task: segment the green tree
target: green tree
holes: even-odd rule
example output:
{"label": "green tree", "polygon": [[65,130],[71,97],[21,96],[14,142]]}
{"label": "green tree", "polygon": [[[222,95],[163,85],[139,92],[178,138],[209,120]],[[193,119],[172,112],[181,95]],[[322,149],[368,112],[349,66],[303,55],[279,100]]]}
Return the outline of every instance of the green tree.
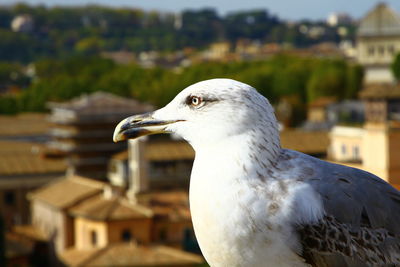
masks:
{"label": "green tree", "polygon": [[395,58],[391,66],[392,70],[392,71],[394,75],[398,82],[399,80],[400,82],[400,53],[398,53]]}

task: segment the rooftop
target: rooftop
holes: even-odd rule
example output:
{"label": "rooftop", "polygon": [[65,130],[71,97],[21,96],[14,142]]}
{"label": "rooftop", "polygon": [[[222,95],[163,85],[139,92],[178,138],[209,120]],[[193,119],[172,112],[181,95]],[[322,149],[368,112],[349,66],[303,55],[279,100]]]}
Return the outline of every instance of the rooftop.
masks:
{"label": "rooftop", "polygon": [[363,90],[358,95],[362,98],[374,98],[399,99],[400,97],[400,84],[399,84],[378,83],[374,84],[369,84],[365,86]]}
{"label": "rooftop", "polygon": [[365,17],[361,19],[358,30],[358,35],[362,37],[375,36],[381,36],[400,35],[400,16],[393,10],[383,3],[379,3],[375,8],[368,13]]}
{"label": "rooftop", "polygon": [[48,114],[34,113],[23,113],[16,115],[0,115],[0,137],[13,137],[19,135],[19,136],[24,135],[22,136],[33,135],[40,135],[44,134],[48,131],[50,123],[47,119]]}
{"label": "rooftop", "polygon": [[68,102],[61,103],[53,102],[48,103],[48,105],[52,110],[51,120],[57,122],[65,122],[85,120],[91,122],[91,121],[114,122],[116,117],[118,118],[132,114],[142,113],[151,111],[154,109],[151,105],[140,102],[134,99],[125,98],[104,92],[96,92],[89,95],[83,95]]}
{"label": "rooftop", "polygon": [[[64,173],[66,169],[66,165],[64,161],[59,159],[49,159],[44,157],[43,154],[45,150],[45,146],[37,143],[10,141],[0,140],[0,176],[31,175],[47,174],[56,173],[60,174]],[[12,181],[3,181],[7,183]]]}
{"label": "rooftop", "polygon": [[72,177],[59,179],[58,180],[30,193],[28,196],[30,199],[42,201],[54,207],[61,209],[69,208],[78,203],[101,192],[104,188],[105,184],[101,182],[86,178],[77,176]]}
{"label": "rooftop", "polygon": [[74,248],[68,249],[61,254],[61,259],[67,266],[111,266],[115,267],[120,266],[128,266],[132,267],[139,266],[143,267],[148,266],[197,266],[204,262],[203,258],[195,254],[184,252],[180,250],[163,246],[158,246],[150,247],[140,246],[130,243],[121,243],[119,244],[115,244],[102,248],[86,250],[78,250]]}
{"label": "rooftop", "polygon": [[74,207],[70,209],[71,213],[76,216],[81,216],[85,217],[89,219],[105,221],[114,220],[121,220],[141,218],[150,218],[153,214],[151,210],[141,205],[128,202],[128,200],[121,197],[105,197],[102,193],[91,198],[86,200]]}
{"label": "rooftop", "polygon": [[191,219],[189,207],[189,199],[187,191],[170,191],[168,192],[159,192],[145,193],[138,196],[138,202],[146,206],[152,210],[155,217],[167,219],[173,221],[187,221]]}
{"label": "rooftop", "polygon": [[32,225],[17,225],[13,227],[13,232],[19,235],[27,238],[31,240],[42,241],[48,241],[48,236],[38,228]]}

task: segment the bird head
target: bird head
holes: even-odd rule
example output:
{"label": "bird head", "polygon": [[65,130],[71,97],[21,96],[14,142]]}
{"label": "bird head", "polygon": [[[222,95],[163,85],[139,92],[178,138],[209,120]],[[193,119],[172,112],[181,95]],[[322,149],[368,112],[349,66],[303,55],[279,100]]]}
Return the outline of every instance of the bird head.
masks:
{"label": "bird head", "polygon": [[145,135],[160,133],[174,133],[180,136],[189,142],[196,149],[196,145],[211,145],[224,140],[230,137],[240,135],[251,131],[255,132],[264,128],[276,135],[278,134],[277,125],[272,106],[269,104],[268,100],[261,95],[252,87],[246,84],[230,79],[211,79],[194,84],[184,89],[168,104],[164,107],[156,111],[144,114],[131,116],[121,121],[116,127],[113,138],[114,142],[136,138]]}

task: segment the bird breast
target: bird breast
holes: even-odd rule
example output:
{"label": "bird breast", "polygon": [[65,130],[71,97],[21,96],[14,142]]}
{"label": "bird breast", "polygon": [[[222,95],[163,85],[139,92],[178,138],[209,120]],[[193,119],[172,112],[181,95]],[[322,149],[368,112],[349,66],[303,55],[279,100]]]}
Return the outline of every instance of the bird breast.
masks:
{"label": "bird breast", "polygon": [[279,186],[269,186],[260,180],[254,183],[240,177],[239,173],[243,175],[243,169],[241,164],[233,164],[228,160],[236,160],[231,157],[226,157],[222,160],[217,157],[202,157],[201,153],[196,155],[196,157],[192,172],[190,188],[190,206],[195,233],[204,256],[211,266],[266,266],[266,261],[271,264],[267,266],[304,266],[302,259],[294,252],[298,246],[297,240],[290,240],[293,236],[291,227],[284,209],[285,205],[291,205],[284,199],[278,201],[271,198],[266,190],[275,190],[273,196],[279,195]]}

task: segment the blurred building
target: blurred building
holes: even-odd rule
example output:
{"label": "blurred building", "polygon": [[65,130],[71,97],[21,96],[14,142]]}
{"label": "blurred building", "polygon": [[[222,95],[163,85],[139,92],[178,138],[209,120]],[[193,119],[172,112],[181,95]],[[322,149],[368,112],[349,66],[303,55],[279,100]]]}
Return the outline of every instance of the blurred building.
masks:
{"label": "blurred building", "polygon": [[151,111],[153,107],[149,105],[141,103],[133,99],[122,98],[105,92],[97,92],[90,95],[85,95],[67,102],[61,103],[48,103],[51,110],[50,120],[53,124],[51,132],[53,139],[49,144],[48,155],[66,157],[68,166],[68,174],[72,175],[76,174],[83,175],[93,178],[105,179],[107,171],[108,162],[112,155],[119,151],[126,149],[126,143],[121,143],[115,144],[112,140],[113,132],[117,122],[130,115]]}
{"label": "blurred building", "polygon": [[344,24],[351,24],[353,20],[349,14],[341,12],[334,12],[336,13],[331,13],[328,17],[326,21],[328,25],[333,27]]}
{"label": "blurred building", "polygon": [[203,53],[203,57],[205,60],[220,61],[225,61],[231,59],[232,55],[232,51],[231,43],[226,41],[222,42],[220,42],[212,43],[207,50]]}
{"label": "blurred building", "polygon": [[26,198],[27,193],[32,190],[42,186],[51,181],[64,174],[66,166],[62,160],[56,159],[49,159],[43,158],[44,146],[36,143],[9,141],[0,141],[0,207],[1,213],[4,218],[7,227],[18,224],[27,224],[30,220],[30,213],[29,204]]}
{"label": "blurred building", "polygon": [[355,127],[335,126],[331,133],[331,139],[330,156],[333,160],[343,162],[355,167],[361,168],[373,173],[395,186],[400,187],[400,112],[400,85],[395,80],[390,68],[396,53],[400,52],[400,15],[381,2],[361,20],[358,32],[358,61],[364,66],[365,72],[364,86],[360,94],[365,106],[365,122],[363,126]]}
{"label": "blurred building", "polygon": [[112,184],[116,186],[126,186],[130,188],[136,193],[158,190],[166,190],[176,188],[188,189],[189,183],[189,179],[194,158],[194,152],[191,146],[186,142],[182,140],[176,140],[168,138],[142,138],[138,140],[129,140],[129,150],[116,154],[111,158],[108,176]]}
{"label": "blurred building", "polygon": [[261,54],[262,50],[262,45],[260,41],[256,41],[248,39],[238,39],[236,43],[235,48],[235,52],[239,57],[242,60],[251,59],[256,57],[256,56]]}
{"label": "blurred building", "polygon": [[[16,228],[17,234],[24,235],[31,230],[38,233],[48,241],[53,252],[50,262],[55,265],[60,261],[68,266],[85,266],[92,262],[104,262],[104,266],[118,266],[122,260],[121,266],[142,266],[147,262],[152,262],[156,265],[162,263],[168,266],[192,266],[203,262],[203,258],[182,251],[189,248],[187,244],[195,244],[188,203],[188,196],[185,191],[151,192],[137,194],[134,203],[126,196],[126,192],[123,188],[113,186],[107,183],[76,176],[63,178],[29,194],[32,206],[32,225],[23,226]],[[132,257],[128,257],[130,251]],[[148,252],[143,255],[144,250]]]}
{"label": "blurred building", "polygon": [[293,130],[284,130],[280,133],[281,143],[282,147],[285,148],[295,150],[316,157],[321,158],[325,158],[329,145],[329,138],[328,131],[307,131],[299,129]]}
{"label": "blurred building", "polygon": [[33,18],[29,15],[27,14],[23,14],[25,15],[19,15],[14,18],[11,23],[11,29],[15,32],[30,32],[33,30],[34,24]]}
{"label": "blurred building", "polygon": [[318,129],[323,130],[327,130],[331,128],[333,122],[330,118],[329,113],[329,106],[334,104],[337,100],[333,97],[321,97],[311,102],[308,106],[307,113],[307,120],[303,128],[310,130],[316,130]]}
{"label": "blurred building", "polygon": [[335,126],[331,133],[331,137],[330,158],[344,163],[361,163],[353,166],[364,169],[375,174],[384,179],[396,187],[400,188],[400,163],[398,159],[400,158],[400,85],[378,84],[368,86],[361,92],[360,96],[365,103],[365,125],[356,127]]}
{"label": "blurred building", "polygon": [[28,113],[15,116],[0,116],[0,208],[1,214],[4,219],[6,229],[10,229],[12,225],[27,224],[30,220],[30,214],[29,203],[26,198],[26,194],[31,190],[36,189],[64,174],[66,169],[65,163],[59,159],[50,159],[43,157],[46,150],[44,143],[49,139],[47,133],[49,124],[45,115]]}
{"label": "blurred building", "polygon": [[102,57],[110,59],[114,61],[115,63],[120,64],[130,64],[135,62],[136,61],[136,57],[134,53],[129,51],[121,50],[122,51],[105,52],[101,53]]}
{"label": "blurred building", "polygon": [[319,130],[330,130],[334,125],[338,124],[355,125],[353,124],[361,125],[364,121],[364,103],[359,100],[345,100],[340,102],[336,102],[335,98],[329,97],[321,97],[311,102],[308,107],[307,114],[307,121],[302,125],[302,129],[314,131]]}
{"label": "blurred building", "polygon": [[359,63],[364,66],[365,72],[365,83],[394,83],[394,78],[390,68],[396,54],[400,52],[400,18],[399,14],[383,3],[380,3],[363,18],[361,19],[357,33],[357,58]]}
{"label": "blurred building", "polygon": [[143,246],[133,243],[119,243],[110,245],[104,248],[96,248],[84,250],[68,250],[61,256],[61,260],[64,266],[77,266],[81,267],[86,266],[102,266],[119,267],[123,266],[128,267],[151,267],[164,266],[189,267],[200,266],[204,261],[200,256],[182,251],[169,247],[160,245],[148,246]]}
{"label": "blurred building", "polygon": [[[194,152],[188,144],[180,140],[157,138],[153,139],[146,138],[129,142],[129,150],[115,154],[109,162],[109,183],[73,175],[62,178],[29,194],[32,212],[32,224],[16,228],[16,233],[25,236],[27,232],[36,232],[40,238],[45,237],[49,245],[50,263],[71,266],[84,266],[94,264],[102,264],[106,266],[140,266],[147,262],[151,266],[193,266],[203,262],[203,258],[183,251],[200,252],[194,236],[190,214],[187,189]],[[35,234],[30,238],[35,240]]]}
{"label": "blurred building", "polygon": [[60,253],[68,247],[75,245],[74,224],[74,217],[68,213],[69,209],[91,197],[101,193],[104,187],[104,183],[91,179],[87,179],[76,176],[72,176],[68,178],[61,178],[29,194],[28,197],[31,203],[32,221],[32,225],[37,231],[42,233],[53,246],[56,253]]}
{"label": "blurred building", "polygon": [[394,85],[389,85],[381,84],[367,87],[362,91],[360,95],[366,103],[366,123],[364,126],[365,133],[364,140],[364,154],[363,165],[369,170],[396,186],[400,186],[400,98],[400,84]]}
{"label": "blurred building", "polygon": [[336,161],[344,163],[362,163],[363,157],[363,140],[364,132],[363,128],[359,127],[339,126],[335,126],[330,133],[331,137],[330,152],[330,157]]}
{"label": "blurred building", "polygon": [[363,126],[355,127],[335,126],[331,133],[330,159],[366,170],[382,178],[398,188],[400,188],[400,137],[400,83],[396,82],[391,71],[390,67],[396,53],[400,52],[400,18],[397,13],[381,2],[361,20],[358,32],[358,59],[365,69],[364,87],[360,93],[360,97],[365,104],[365,122]]}

